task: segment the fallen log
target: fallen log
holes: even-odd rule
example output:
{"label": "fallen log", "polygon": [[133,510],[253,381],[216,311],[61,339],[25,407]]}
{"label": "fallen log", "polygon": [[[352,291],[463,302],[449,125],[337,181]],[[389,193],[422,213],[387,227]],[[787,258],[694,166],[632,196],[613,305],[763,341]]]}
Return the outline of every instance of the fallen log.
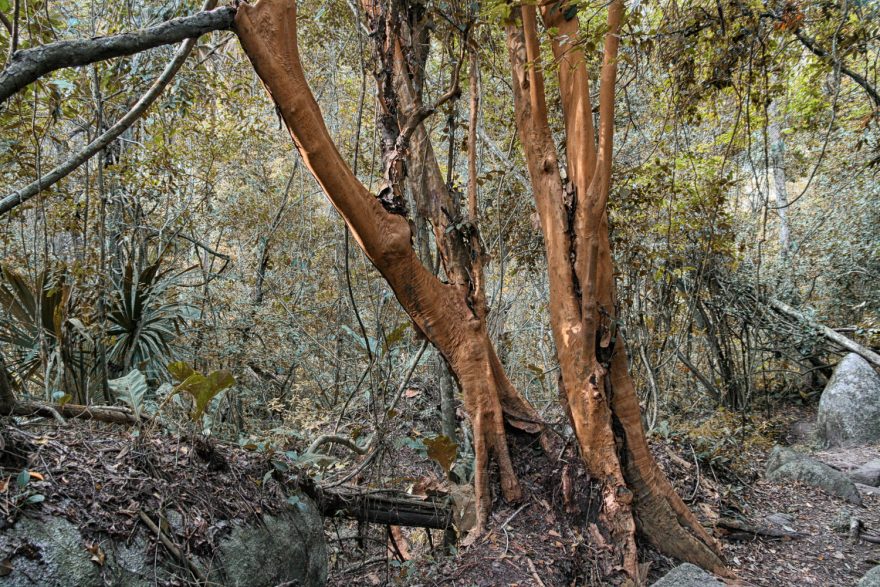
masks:
{"label": "fallen log", "polygon": [[35,416],[58,419],[59,415],[64,418],[75,419],[86,419],[118,424],[135,425],[144,421],[125,408],[110,406],[87,406],[67,403],[63,405],[57,404],[46,404],[30,401],[17,401],[11,410],[11,415],[24,417]]}
{"label": "fallen log", "polygon": [[762,537],[781,540],[802,538],[804,534],[779,528],[753,526],[745,522],[730,518],[720,518],[716,523],[716,527],[725,539],[736,541],[750,540],[758,537]]}
{"label": "fallen log", "polygon": [[387,525],[418,527],[434,529],[447,529],[452,527],[452,509],[449,497],[432,497],[424,498],[412,496],[406,493],[386,490],[365,490],[361,488],[321,488],[309,480],[305,479],[300,482],[300,487],[309,497],[313,499],[325,517],[342,516],[366,522]]}
{"label": "fallen log", "polygon": [[779,313],[802,322],[815,329],[827,339],[848,350],[861,356],[876,367],[880,368],[880,355],[879,355],[866,347],[821,324],[797,310],[778,300],[771,298],[769,301],[770,306]]}

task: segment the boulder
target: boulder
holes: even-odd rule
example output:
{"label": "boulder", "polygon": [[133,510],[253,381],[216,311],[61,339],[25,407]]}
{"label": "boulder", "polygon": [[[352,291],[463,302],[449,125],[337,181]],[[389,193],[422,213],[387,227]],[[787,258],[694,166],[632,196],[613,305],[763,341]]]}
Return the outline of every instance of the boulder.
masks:
{"label": "boulder", "polygon": [[869,462],[854,470],[849,472],[849,476],[856,484],[862,484],[874,487],[880,487],[880,458]]}
{"label": "boulder", "polygon": [[817,433],[827,446],[841,446],[865,444],[880,442],[880,376],[874,370],[869,363],[857,354],[851,353],[838,364],[831,379],[822,394],[818,410]]}
{"label": "boulder", "polygon": [[856,586],[858,587],[880,587],[880,565],[874,567],[866,573]]}
{"label": "boulder", "polygon": [[652,587],[725,587],[725,584],[716,578],[711,574],[690,563],[685,563],[673,569],[658,581],[654,583]]}
{"label": "boulder", "polygon": [[[162,546],[154,547],[152,537],[141,531],[126,543],[105,537],[87,539],[74,524],[61,517],[46,516],[41,518],[21,517],[13,527],[0,532],[0,585],[14,587],[99,587],[105,585],[144,587],[157,584],[180,584],[193,580],[189,571]],[[209,560],[191,559],[215,585],[271,587],[282,583],[304,587],[323,586],[327,578],[327,555],[322,519],[313,503],[302,497],[297,506],[281,514],[234,525],[230,533],[221,539],[217,550]]]}
{"label": "boulder", "polygon": [[802,453],[776,445],[768,458],[766,479],[776,482],[796,481],[822,489],[830,494],[841,497],[850,502],[858,505],[862,504],[860,493],[852,481],[844,474]]}
{"label": "boulder", "polygon": [[310,501],[301,500],[294,511],[288,515],[277,517],[263,516],[263,524],[236,527],[221,543],[219,559],[225,571],[225,584],[231,587],[274,586],[297,580],[296,585],[309,586],[325,585],[327,577],[327,554],[321,516]]}

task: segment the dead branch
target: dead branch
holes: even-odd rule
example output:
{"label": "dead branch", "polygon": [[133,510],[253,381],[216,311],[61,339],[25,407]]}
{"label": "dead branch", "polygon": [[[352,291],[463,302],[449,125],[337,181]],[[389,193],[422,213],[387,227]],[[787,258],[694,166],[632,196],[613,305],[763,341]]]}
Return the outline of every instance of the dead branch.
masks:
{"label": "dead branch", "polygon": [[178,42],[188,38],[195,38],[211,31],[231,29],[236,11],[235,7],[223,7],[209,11],[205,11],[186,17],[176,18],[147,29],[106,37],[58,42],[15,52],[4,70],[0,74],[0,104],[25,87],[48,73],[63,68],[80,66],[107,59],[134,54],[159,46]]}
{"label": "dead branch", "polygon": [[742,521],[730,518],[720,518],[716,523],[716,528],[720,529],[725,537],[729,540],[739,541],[750,540],[758,536],[775,539],[795,539],[803,537],[804,534],[776,528],[754,526]]}
{"label": "dead branch", "polygon": [[880,356],[866,347],[821,324],[797,310],[778,300],[771,298],[769,301],[770,306],[779,313],[802,322],[815,329],[827,339],[846,349],[859,355],[876,367],[880,368]]}
{"label": "dead branch", "polygon": [[75,404],[52,405],[29,401],[18,401],[11,411],[11,415],[23,417],[36,416],[47,418],[53,418],[64,423],[64,418],[73,419],[85,419],[117,424],[134,425],[145,421],[140,419],[124,408],[112,406],[87,406]]}

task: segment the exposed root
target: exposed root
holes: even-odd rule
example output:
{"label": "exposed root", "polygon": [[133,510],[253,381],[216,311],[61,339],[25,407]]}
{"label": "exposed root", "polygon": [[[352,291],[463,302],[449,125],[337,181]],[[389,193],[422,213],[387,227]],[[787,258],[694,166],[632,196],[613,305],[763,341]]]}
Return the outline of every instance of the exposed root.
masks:
{"label": "exposed root", "polygon": [[660,550],[666,554],[698,565],[723,576],[728,574],[721,556],[720,546],[706,531],[680,498],[659,468],[649,450],[642,426],[639,408],[634,388],[628,373],[625,349],[619,348],[615,351],[611,367],[611,381],[614,392],[612,400],[613,411],[624,437],[622,454],[626,481],[634,493],[633,507],[639,531]]}

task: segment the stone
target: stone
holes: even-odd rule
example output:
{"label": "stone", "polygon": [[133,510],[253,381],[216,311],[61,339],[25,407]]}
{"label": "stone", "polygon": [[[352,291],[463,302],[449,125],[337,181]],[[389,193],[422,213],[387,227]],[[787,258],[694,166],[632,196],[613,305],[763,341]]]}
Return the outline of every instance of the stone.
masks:
{"label": "stone", "polygon": [[878,565],[869,570],[862,578],[857,585],[857,587],[880,587],[880,565]]}
{"label": "stone", "polygon": [[12,569],[10,573],[0,579],[0,583],[13,587],[35,587],[48,584],[57,587],[97,587],[103,585],[100,567],[92,561],[77,527],[63,518],[40,518],[21,517],[12,528],[5,529],[0,535],[0,555]]}
{"label": "stone", "polygon": [[817,434],[827,446],[845,446],[867,444],[880,442],[880,377],[866,360],[851,352],[837,366],[831,379],[822,393],[819,406],[817,422]]}
{"label": "stone", "polygon": [[855,485],[862,495],[869,495],[876,496],[880,497],[880,487],[875,487],[857,483]]}
{"label": "stone", "polygon": [[862,484],[874,487],[880,487],[880,458],[869,462],[854,470],[849,473],[850,480],[858,484]]}
{"label": "stone", "polygon": [[778,445],[773,448],[767,463],[766,478],[771,481],[778,482],[796,481],[822,489],[828,493],[842,498],[854,504],[861,505],[862,501],[860,493],[852,481],[844,474],[802,453]]}
{"label": "stone", "polygon": [[[154,548],[152,538],[140,531],[128,542],[117,542],[105,537],[93,541],[85,538],[74,524],[61,517],[23,517],[0,534],[0,585],[12,587],[102,587],[106,585],[124,585],[128,587],[146,587],[157,584],[182,584],[192,579],[187,570],[162,547]],[[321,587],[326,583],[328,564],[322,517],[310,500],[302,496],[296,506],[277,516],[264,515],[261,520],[235,525],[230,533],[221,539],[218,549],[210,559],[193,559],[194,563],[208,575],[212,584],[235,586],[272,587],[281,583],[301,587]],[[101,566],[92,560],[94,546],[99,547],[105,558]]]}
{"label": "stone", "polygon": [[794,525],[794,519],[792,515],[781,513],[774,513],[765,517],[765,521],[770,525],[791,532],[795,532]]}
{"label": "stone", "polygon": [[321,586],[327,582],[328,560],[321,516],[310,501],[301,499],[296,508],[282,516],[263,516],[263,524],[238,527],[221,542],[219,559],[222,563],[225,576],[224,584],[233,587],[270,587],[296,580],[296,585],[303,587]]}
{"label": "stone", "polygon": [[852,512],[847,509],[842,509],[835,515],[830,524],[830,528],[836,532],[845,533],[849,531],[851,519],[852,519]]}
{"label": "stone", "polygon": [[652,587],[725,587],[725,584],[719,580],[713,575],[690,563],[685,563],[673,569],[658,581],[654,583]]}

